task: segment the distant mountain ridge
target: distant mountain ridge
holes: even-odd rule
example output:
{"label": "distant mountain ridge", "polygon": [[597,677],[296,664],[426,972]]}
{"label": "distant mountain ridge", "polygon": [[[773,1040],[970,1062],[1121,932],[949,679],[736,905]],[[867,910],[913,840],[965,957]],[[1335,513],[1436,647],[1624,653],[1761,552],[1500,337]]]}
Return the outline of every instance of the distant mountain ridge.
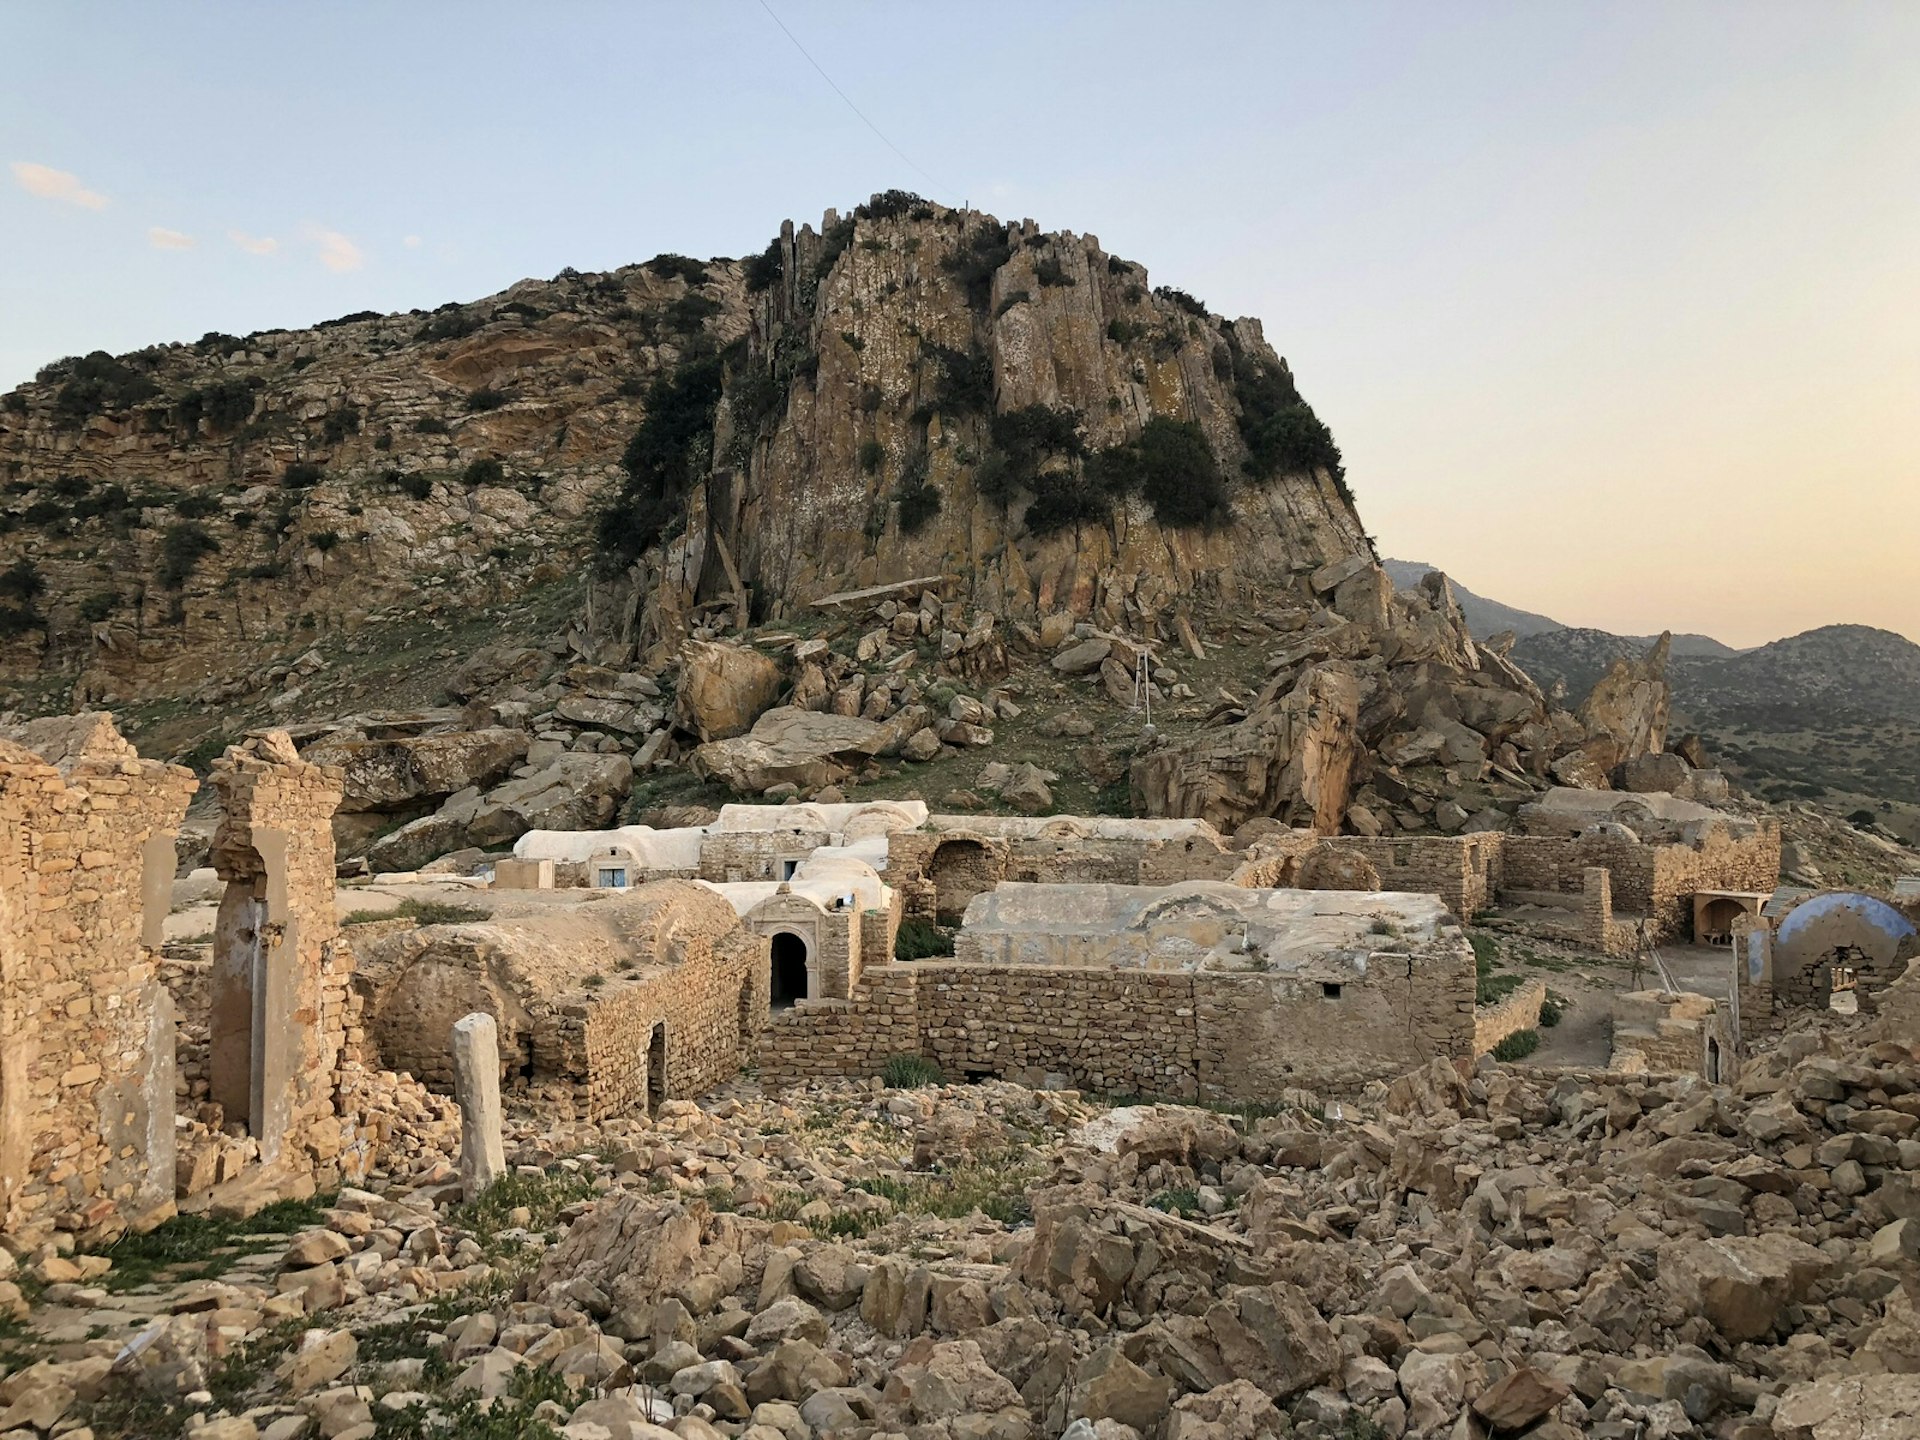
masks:
{"label": "distant mountain ridge", "polygon": [[[1862,625],[1837,624],[1821,627],[1743,651],[1701,634],[1675,634],[1669,668],[1677,705],[1701,723],[1763,718],[1775,720],[1802,708],[1823,717],[1910,719],[1920,712],[1920,647],[1897,633]],[[1543,687],[1563,680],[1571,697],[1584,695],[1617,658],[1638,658],[1656,637],[1617,635],[1597,628],[1569,626],[1540,614],[1488,599],[1454,582],[1453,591],[1476,639],[1511,628],[1518,637],[1511,656]],[[1412,588],[1435,566],[1386,559],[1382,564],[1398,588]]]}
{"label": "distant mountain ridge", "polygon": [[[1449,574],[1449,582],[1475,639],[1484,639],[1508,629],[1523,639],[1548,633],[1580,630],[1583,634],[1603,637],[1643,649],[1652,644],[1656,636],[1613,636],[1610,632],[1569,626],[1548,616],[1514,607],[1481,595],[1464,587]],[[1672,635],[1673,655],[1725,658],[1742,652],[1706,635],[1684,632]],[[1441,568],[1424,563],[1389,559],[1381,561],[1397,589],[1414,588],[1428,572]]]}

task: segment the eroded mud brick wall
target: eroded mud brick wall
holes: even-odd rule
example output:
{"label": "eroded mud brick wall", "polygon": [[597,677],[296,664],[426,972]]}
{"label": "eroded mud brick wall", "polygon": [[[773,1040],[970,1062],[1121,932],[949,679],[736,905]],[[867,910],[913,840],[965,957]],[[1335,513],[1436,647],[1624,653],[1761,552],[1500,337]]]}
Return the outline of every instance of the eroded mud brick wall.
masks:
{"label": "eroded mud brick wall", "polygon": [[109,728],[100,758],[75,758],[66,774],[20,745],[0,742],[0,1229],[34,1235],[58,1226],[96,1234],[171,1203],[174,1177],[174,1050],[170,1004],[159,976],[158,947],[173,867],[172,844],[195,784],[189,771],[137,758]]}

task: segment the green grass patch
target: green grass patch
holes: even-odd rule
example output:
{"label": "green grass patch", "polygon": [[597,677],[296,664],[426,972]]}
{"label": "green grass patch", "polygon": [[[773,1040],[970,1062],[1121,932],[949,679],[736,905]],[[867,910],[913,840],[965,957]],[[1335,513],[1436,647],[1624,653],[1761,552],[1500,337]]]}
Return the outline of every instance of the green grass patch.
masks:
{"label": "green grass patch", "polygon": [[1476,1005],[1487,1006],[1499,1003],[1525,982],[1525,977],[1516,973],[1505,972],[1479,975],[1476,982]]}
{"label": "green grass patch", "polygon": [[1540,1010],[1538,1021],[1539,1026],[1543,1028],[1552,1028],[1560,1023],[1570,1003],[1567,998],[1549,990]]}
{"label": "green grass patch", "polygon": [[286,1200],[273,1203],[246,1220],[217,1219],[198,1215],[176,1215],[143,1235],[130,1232],[98,1253],[112,1260],[113,1268],[97,1282],[110,1291],[121,1292],[150,1283],[163,1276],[172,1284],[217,1277],[243,1256],[276,1248],[291,1234],[325,1224],[323,1211],[332,1203],[331,1195],[304,1201]]}
{"label": "green grass patch", "polygon": [[[977,1210],[1000,1223],[1012,1225],[1032,1219],[1026,1191],[1043,1173],[1043,1167],[1016,1151],[961,1164],[948,1172],[869,1176],[853,1182],[851,1187],[891,1200],[897,1212],[925,1214],[947,1219],[962,1219]],[[851,1215],[847,1223],[863,1226],[862,1234],[886,1222],[886,1216]]]}
{"label": "green grass patch", "polygon": [[895,959],[909,961],[938,957],[951,957],[954,953],[954,930],[917,918],[910,918],[903,922],[896,936]]}
{"label": "green grass patch", "polygon": [[1151,1208],[1188,1218],[1197,1218],[1200,1213],[1197,1191],[1192,1188],[1175,1188],[1162,1191],[1150,1197],[1146,1203]]}
{"label": "green grass patch", "polygon": [[556,1164],[538,1176],[511,1174],[503,1176],[478,1197],[457,1207],[448,1218],[451,1224],[470,1233],[483,1250],[494,1256],[510,1246],[503,1244],[503,1233],[514,1227],[510,1212],[525,1206],[532,1216],[525,1229],[544,1230],[551,1226],[561,1211],[598,1193],[593,1177],[584,1171],[571,1171]]}

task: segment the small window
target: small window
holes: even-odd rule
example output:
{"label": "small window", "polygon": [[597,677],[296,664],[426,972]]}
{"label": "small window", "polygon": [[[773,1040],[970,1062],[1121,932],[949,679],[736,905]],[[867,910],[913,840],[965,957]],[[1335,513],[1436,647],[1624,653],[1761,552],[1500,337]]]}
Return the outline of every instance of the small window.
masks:
{"label": "small window", "polygon": [[1322,982],[1322,998],[1335,999],[1341,998],[1343,987],[1341,983],[1331,982]]}
{"label": "small window", "polygon": [[628,885],[627,871],[624,867],[600,867],[598,871],[597,888],[625,889]]}
{"label": "small window", "polygon": [[800,862],[793,859],[782,859],[781,864],[781,880],[790,880],[794,877]]}

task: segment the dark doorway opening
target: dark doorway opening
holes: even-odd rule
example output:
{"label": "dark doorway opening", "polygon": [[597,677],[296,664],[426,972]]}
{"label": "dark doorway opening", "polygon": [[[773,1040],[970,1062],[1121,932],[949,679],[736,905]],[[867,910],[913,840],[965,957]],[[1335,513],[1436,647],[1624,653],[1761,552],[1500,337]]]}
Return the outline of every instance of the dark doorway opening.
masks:
{"label": "dark doorway opening", "polygon": [[1720,1047],[1716,1039],[1709,1037],[1706,1042],[1705,1061],[1705,1077],[1709,1083],[1718,1084],[1721,1078],[1721,1056]]}
{"label": "dark doorway opening", "polygon": [[653,1025],[647,1051],[647,1091],[648,1113],[655,1114],[666,1096],[666,1025],[664,1021]]}
{"label": "dark doorway opening", "polygon": [[806,943],[797,935],[782,931],[771,936],[771,977],[770,994],[771,1008],[776,1011],[791,1008],[797,1001],[808,998],[809,989]]}

